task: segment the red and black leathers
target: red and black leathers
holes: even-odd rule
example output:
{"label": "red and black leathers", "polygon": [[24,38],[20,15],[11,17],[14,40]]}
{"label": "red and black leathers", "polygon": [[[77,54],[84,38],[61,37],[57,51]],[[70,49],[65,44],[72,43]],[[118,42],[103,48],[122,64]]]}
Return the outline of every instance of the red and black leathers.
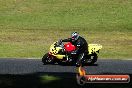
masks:
{"label": "red and black leathers", "polygon": [[72,40],[72,38],[70,38],[62,40],[62,42],[70,42],[76,47],[75,51],[72,51],[77,54],[86,53],[84,54],[88,53],[88,46],[87,42],[83,37],[79,36],[79,38],[75,41]]}

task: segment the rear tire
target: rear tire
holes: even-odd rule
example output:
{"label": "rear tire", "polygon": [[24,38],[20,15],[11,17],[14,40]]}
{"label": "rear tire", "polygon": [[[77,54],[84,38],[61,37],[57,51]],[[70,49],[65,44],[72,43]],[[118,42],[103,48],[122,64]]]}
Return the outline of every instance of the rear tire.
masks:
{"label": "rear tire", "polygon": [[87,58],[86,63],[92,65],[90,64],[95,64],[93,63],[97,62],[98,57],[96,53],[93,54],[89,56],[88,54]]}
{"label": "rear tire", "polygon": [[98,57],[97,54],[91,57],[92,60],[90,64],[94,64],[97,60]]}

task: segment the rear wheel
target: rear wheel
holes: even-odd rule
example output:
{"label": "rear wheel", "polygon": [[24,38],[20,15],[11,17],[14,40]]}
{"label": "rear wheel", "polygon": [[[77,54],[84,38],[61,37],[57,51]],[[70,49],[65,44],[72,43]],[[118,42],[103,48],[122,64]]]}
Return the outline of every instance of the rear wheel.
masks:
{"label": "rear wheel", "polygon": [[48,53],[47,53],[43,56],[42,61],[44,65],[46,64],[49,64],[53,63],[53,58],[50,58]]}
{"label": "rear wheel", "polygon": [[87,59],[85,59],[85,63],[89,64],[93,64],[97,61],[98,57],[96,53],[95,53],[91,55],[89,55],[88,54]]}
{"label": "rear wheel", "polygon": [[94,64],[97,60],[98,57],[96,53],[92,56],[91,57],[91,61],[92,59],[91,64]]}

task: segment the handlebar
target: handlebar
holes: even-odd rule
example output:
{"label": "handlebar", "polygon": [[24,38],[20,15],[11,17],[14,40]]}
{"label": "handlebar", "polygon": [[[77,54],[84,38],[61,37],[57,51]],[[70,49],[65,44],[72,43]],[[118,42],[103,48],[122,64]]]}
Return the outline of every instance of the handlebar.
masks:
{"label": "handlebar", "polygon": [[56,42],[57,46],[59,46],[63,48],[64,48],[64,43],[63,45],[62,40],[60,40]]}

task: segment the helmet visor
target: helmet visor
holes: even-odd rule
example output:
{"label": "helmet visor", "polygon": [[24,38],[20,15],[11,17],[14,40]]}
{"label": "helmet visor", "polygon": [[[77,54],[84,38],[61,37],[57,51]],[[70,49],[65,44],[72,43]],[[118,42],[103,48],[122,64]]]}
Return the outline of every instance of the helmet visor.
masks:
{"label": "helmet visor", "polygon": [[71,37],[73,41],[74,40],[77,40],[79,36],[77,33],[72,33]]}

